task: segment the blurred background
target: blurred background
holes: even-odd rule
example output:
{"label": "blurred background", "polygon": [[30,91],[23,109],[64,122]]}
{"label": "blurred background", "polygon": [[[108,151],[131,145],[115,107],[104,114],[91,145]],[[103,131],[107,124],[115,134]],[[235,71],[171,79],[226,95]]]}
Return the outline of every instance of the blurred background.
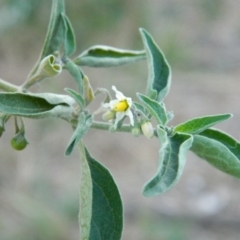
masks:
{"label": "blurred background", "polygon": [[[91,0],[66,1],[66,10],[75,30],[77,42],[76,55],[94,44],[103,44],[121,48],[139,50],[143,48],[138,28],[143,27],[150,32],[165,54],[172,68],[173,74],[171,91],[166,99],[166,107],[174,112],[175,117],[168,125],[174,125],[193,117],[229,112],[234,114],[234,118],[217,126],[240,140],[240,112],[239,108],[240,96],[240,17],[239,12],[240,2],[233,0],[137,0],[107,0],[103,1]],[[234,240],[239,239],[240,229],[240,205],[239,180],[218,171],[204,161],[189,153],[187,157],[187,164],[180,182],[169,192],[155,198],[146,198],[141,195],[142,186],[154,175],[157,167],[159,143],[156,139],[149,140],[142,136],[138,138],[122,133],[111,133],[91,130],[85,138],[86,144],[94,157],[100,161],[111,170],[121,191],[125,208],[125,226],[123,236],[124,240]],[[65,148],[72,133],[70,126],[61,120],[26,120],[26,133],[30,144],[23,152],[15,152],[9,144],[14,132],[13,120],[11,118],[6,125],[6,130],[0,140],[0,240],[78,240],[78,224],[79,156],[77,150],[68,158],[64,157]],[[16,1],[12,0],[0,0],[0,77],[12,83],[20,84],[24,81],[38,58],[45,36],[50,13],[51,1],[27,0]],[[136,99],[135,92],[144,92],[147,78],[147,65],[145,61],[126,66],[106,69],[83,69],[88,76],[94,88],[101,87],[110,88],[113,84],[126,95]],[[59,77],[46,81],[32,88],[32,92],[46,92],[65,93],[63,89],[67,87],[76,88],[75,83],[66,72]]]}

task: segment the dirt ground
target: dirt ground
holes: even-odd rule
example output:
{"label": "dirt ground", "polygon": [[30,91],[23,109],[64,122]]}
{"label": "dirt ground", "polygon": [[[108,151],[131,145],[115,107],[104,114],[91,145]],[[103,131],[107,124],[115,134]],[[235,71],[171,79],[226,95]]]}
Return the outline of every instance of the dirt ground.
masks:
{"label": "dirt ground", "polygon": [[[107,34],[97,32],[95,38],[91,38],[89,44],[105,43],[117,47],[127,48],[134,43],[135,38],[140,38],[137,31],[139,25],[147,27],[166,54],[172,67],[173,74],[171,90],[166,99],[167,109],[174,112],[175,118],[168,124],[171,126],[197,116],[222,113],[233,113],[234,117],[216,127],[231,134],[240,140],[240,112],[239,108],[240,96],[240,19],[238,12],[240,5],[237,1],[219,1],[218,10],[203,0],[194,2],[186,0],[176,1],[159,1],[150,0],[148,5],[141,1],[144,7],[140,13],[136,10],[124,12],[124,17],[112,27]],[[113,174],[119,186],[125,208],[125,226],[123,236],[123,240],[239,240],[240,230],[240,193],[238,192],[240,181],[219,171],[189,152],[185,169],[180,182],[168,192],[155,198],[144,198],[141,193],[143,186],[155,173],[157,167],[159,144],[156,139],[149,140],[144,137],[135,138],[129,134],[121,133],[116,134],[93,130],[83,139],[93,156],[109,168]],[[0,239],[5,240],[47,239],[52,240],[78,239],[77,216],[78,212],[79,156],[77,150],[68,158],[64,157],[64,151],[72,133],[70,126],[61,120],[26,120],[27,134],[30,144],[23,152],[17,152],[12,150],[9,142],[14,133],[12,118],[7,124],[6,131],[0,140]],[[43,37],[31,26],[22,24],[9,31],[0,32],[0,77],[20,85],[27,75],[38,55]],[[129,66],[107,69],[95,69],[83,68],[94,88],[103,87],[110,89],[113,84],[126,95],[136,100],[135,92],[144,92],[147,76],[146,62],[140,62]],[[64,73],[60,77],[43,82],[40,86],[32,88],[33,92],[46,91],[64,93],[64,87],[76,87],[68,74]],[[148,13],[149,18],[140,19],[143,10]],[[131,0],[126,6],[134,7],[135,2]],[[91,105],[91,110],[96,109],[98,103]],[[73,26],[78,26],[76,21]]]}

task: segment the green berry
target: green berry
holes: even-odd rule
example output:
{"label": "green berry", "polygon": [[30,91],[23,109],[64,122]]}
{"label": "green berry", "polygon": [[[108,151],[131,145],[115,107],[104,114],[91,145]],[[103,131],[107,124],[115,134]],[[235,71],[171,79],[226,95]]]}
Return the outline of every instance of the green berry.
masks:
{"label": "green berry", "polygon": [[14,149],[19,151],[24,149],[27,146],[28,142],[26,138],[23,133],[20,132],[18,133],[13,137],[11,141],[11,145]]}

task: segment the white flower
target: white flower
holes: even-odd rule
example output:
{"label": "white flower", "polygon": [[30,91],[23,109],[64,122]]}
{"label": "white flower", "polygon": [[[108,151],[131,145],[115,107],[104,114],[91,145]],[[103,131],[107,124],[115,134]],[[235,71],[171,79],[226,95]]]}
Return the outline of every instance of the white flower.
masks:
{"label": "white flower", "polygon": [[134,121],[133,114],[131,110],[132,103],[132,99],[124,96],[121,92],[117,90],[115,86],[112,86],[113,91],[116,93],[116,98],[118,99],[112,100],[108,103],[103,104],[104,108],[105,108],[116,113],[116,118],[114,123],[114,127],[117,127],[118,122],[126,116],[128,116],[130,120],[130,124],[133,126],[134,125]]}

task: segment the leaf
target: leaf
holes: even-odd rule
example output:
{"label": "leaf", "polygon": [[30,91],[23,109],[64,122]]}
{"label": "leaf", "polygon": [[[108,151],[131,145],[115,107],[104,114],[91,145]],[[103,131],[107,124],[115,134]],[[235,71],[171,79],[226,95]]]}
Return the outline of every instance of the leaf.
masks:
{"label": "leaf", "polygon": [[194,152],[195,154],[201,158],[205,159],[205,160],[216,168],[224,172],[236,177],[240,178],[240,162],[238,158],[231,152],[229,148],[220,142],[214,139],[199,135],[195,135],[194,140],[192,146],[190,150]]}
{"label": "leaf", "polygon": [[137,96],[141,102],[147,109],[156,119],[157,123],[161,125],[165,125],[168,119],[166,114],[166,110],[164,104],[151,99],[144,95],[139,93],[137,93]]}
{"label": "leaf", "polygon": [[211,127],[216,124],[226,120],[233,116],[231,115],[233,114],[220,114],[222,115],[218,115],[206,116],[192,119],[175,127],[174,131],[176,132],[180,132],[192,134],[197,134]]}
{"label": "leaf", "polygon": [[[81,240],[89,239],[90,240],[120,240],[122,232],[123,224],[123,208],[121,198],[116,184],[113,178],[108,170],[101,164],[91,157],[87,149],[81,143],[80,150],[82,154],[81,166],[82,168],[82,174],[80,190],[80,206],[79,219],[81,230]],[[91,182],[89,181],[91,176]]]}
{"label": "leaf", "polygon": [[203,136],[207,137],[211,139],[213,139],[221,143],[227,147],[240,161],[240,142],[235,139],[227,134],[223,132],[216,129],[207,129],[199,134],[202,136]]}
{"label": "leaf", "polygon": [[64,53],[67,57],[68,56],[75,52],[76,46],[75,37],[73,28],[72,27],[71,23],[67,16],[63,13],[61,15],[64,23],[65,31],[64,48]]}
{"label": "leaf", "polygon": [[145,51],[139,51],[125,50],[103,45],[97,45],[91,47],[78,56],[74,61],[77,65],[83,66],[96,67],[109,67],[118,66],[120,65],[132,63],[140,60],[145,59],[146,55],[145,56]]}
{"label": "leaf", "polygon": [[73,105],[76,102],[72,98],[66,95],[55,94],[49,93],[29,94],[21,93],[0,93],[0,112],[12,115],[21,116],[32,118],[36,118],[57,117],[67,119],[72,119]]}
{"label": "leaf", "polygon": [[141,112],[141,114],[147,117],[150,115],[149,111],[141,104],[137,102],[133,102],[134,106],[137,110],[137,111]]}
{"label": "leaf", "polygon": [[52,5],[51,15],[45,40],[40,56],[37,62],[31,72],[30,75],[31,76],[35,73],[41,60],[45,57],[49,55],[54,54],[59,51],[61,45],[64,39],[64,22],[62,17],[61,14],[65,12],[65,7],[64,0],[53,0]]}
{"label": "leaf", "polygon": [[84,104],[85,106],[84,100],[80,94],[79,94],[75,91],[69,88],[65,88],[64,90],[66,91],[74,98],[81,108],[82,109],[84,108]]}
{"label": "leaf", "polygon": [[169,65],[164,55],[159,48],[152,37],[151,36],[146,30],[142,29],[140,29],[140,31],[147,55],[148,67],[149,74],[148,79],[147,92],[147,96],[154,99],[154,100],[161,101],[164,99],[168,92],[170,87],[171,81],[171,70]]}
{"label": "leaf", "polygon": [[65,67],[74,79],[77,84],[79,92],[80,95],[83,96],[83,79],[84,75],[81,70],[79,66],[75,64],[72,60],[68,59],[65,59]]}
{"label": "leaf", "polygon": [[46,56],[52,54],[56,51],[58,51],[63,41],[64,37],[64,23],[62,18],[62,14],[66,11],[65,10],[64,0],[53,0],[51,14],[48,29],[45,41],[41,55],[40,59],[42,59]]}
{"label": "leaf", "polygon": [[161,148],[159,152],[160,156],[160,160],[158,170],[155,176],[144,186],[143,193],[146,197],[156,196],[160,194],[165,192],[175,185],[179,180],[182,174],[185,164],[186,160],[185,156],[187,151],[191,146],[193,139],[191,135],[181,133],[177,133],[171,137],[167,136],[167,133],[159,127],[157,129],[158,136],[161,143]]}
{"label": "leaf", "polygon": [[80,142],[79,144],[81,156],[80,164],[81,170],[80,188],[79,199],[79,214],[78,218],[80,231],[80,240],[90,240],[89,235],[90,237],[91,225],[92,215],[92,211],[93,205],[92,207],[93,199],[93,182],[92,180],[90,168],[88,163],[88,159],[86,155],[86,150],[83,144]]}
{"label": "leaf", "polygon": [[79,142],[82,138],[88,131],[91,126],[93,119],[91,115],[84,115],[86,114],[82,112],[79,116],[78,120],[78,124],[68,144],[65,152],[65,156],[69,156],[71,154],[75,147]]}

